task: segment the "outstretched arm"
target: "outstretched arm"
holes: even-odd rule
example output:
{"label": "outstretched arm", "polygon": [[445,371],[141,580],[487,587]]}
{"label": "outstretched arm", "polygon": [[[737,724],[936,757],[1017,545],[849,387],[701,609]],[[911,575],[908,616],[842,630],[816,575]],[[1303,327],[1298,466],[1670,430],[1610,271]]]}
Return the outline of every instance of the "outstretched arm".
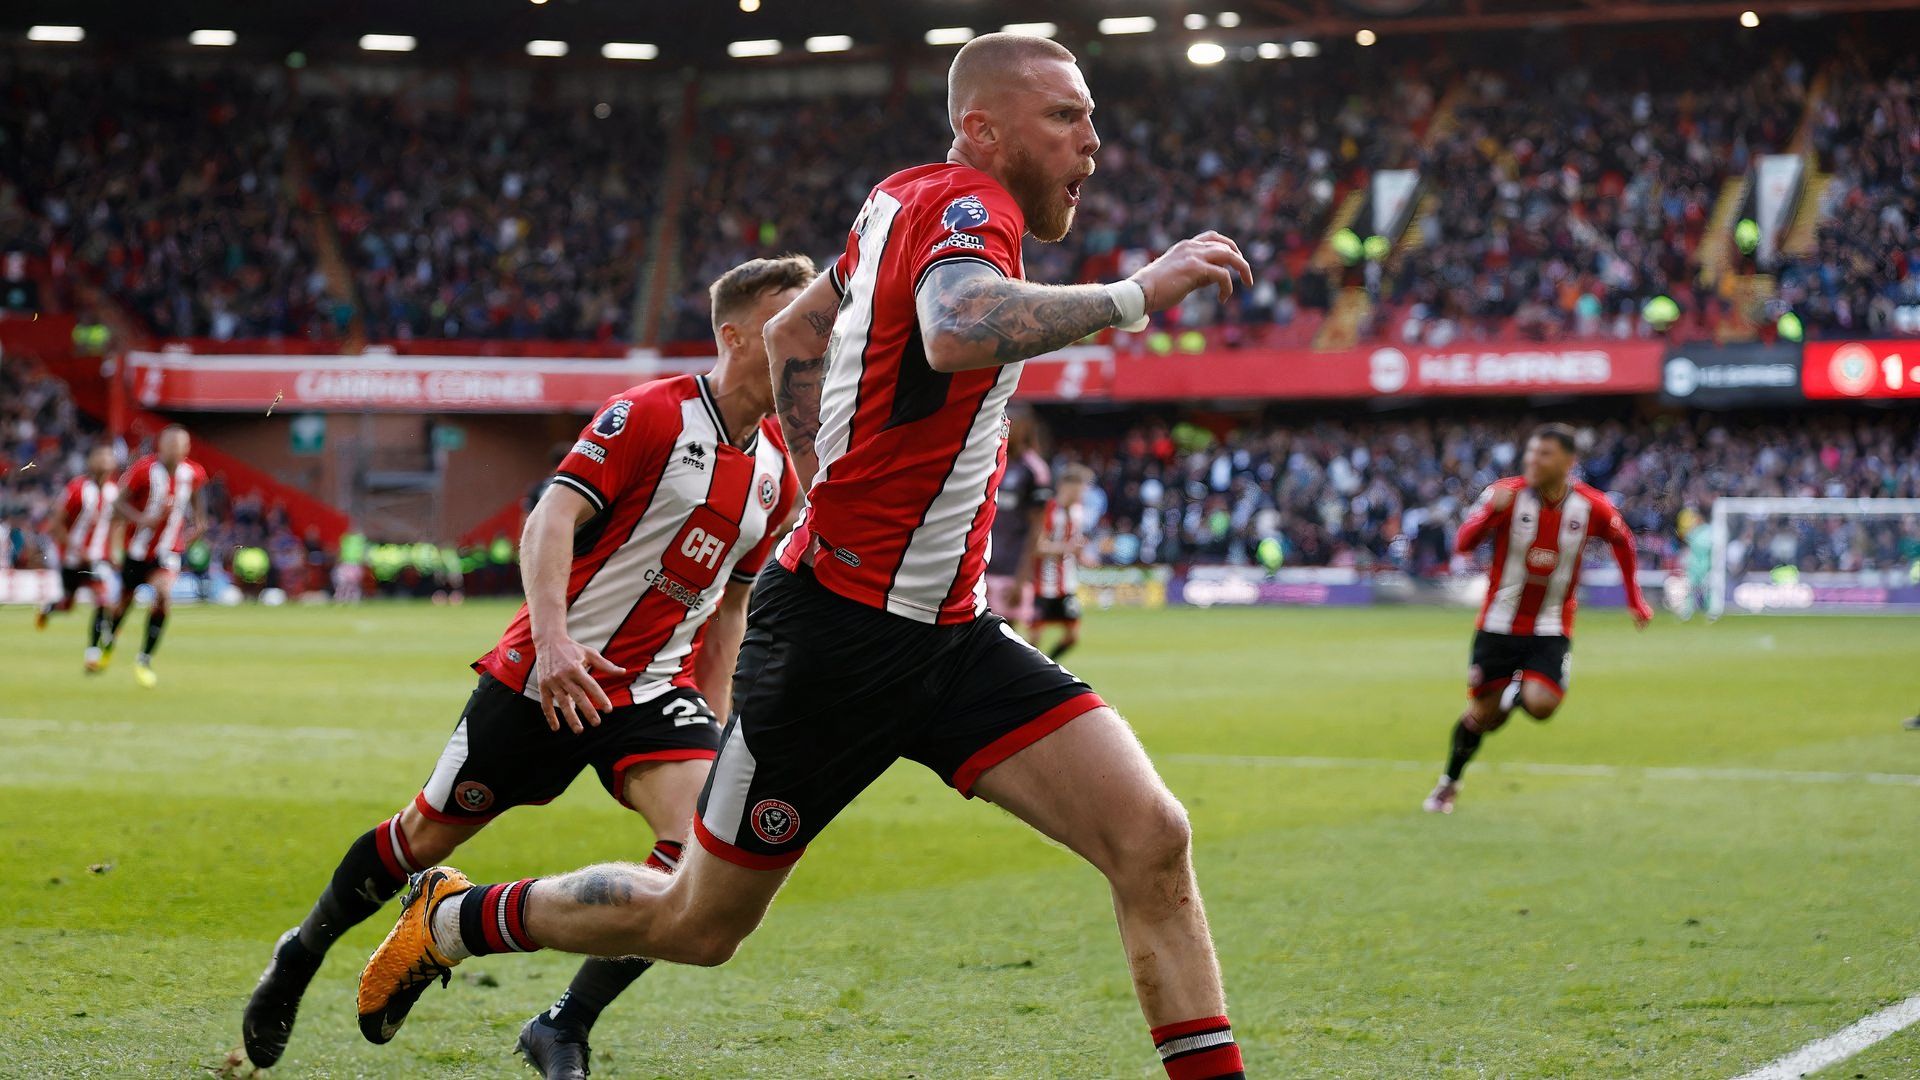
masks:
{"label": "outstretched arm", "polygon": [[815,278],[788,306],[767,322],[764,331],[771,371],[774,406],[802,492],[810,487],[819,466],[815,443],[820,424],[820,392],[838,301],[830,276],[823,274]]}
{"label": "outstretched arm", "polygon": [[1104,285],[1046,286],[1007,278],[985,264],[972,260],[950,260],[934,267],[922,283],[915,301],[929,365],[936,371],[953,372],[1000,366],[1052,352],[1121,321],[1122,310]]}
{"label": "outstretched arm", "polygon": [[1612,513],[1611,524],[1606,537],[1620,570],[1628,605],[1637,628],[1644,628],[1651,620],[1653,612],[1643,595],[1637,580],[1637,554],[1633,533],[1617,513]]}
{"label": "outstretched arm", "polygon": [[1209,231],[1179,243],[1124,282],[1113,285],[1047,286],[1007,278],[980,260],[958,259],[935,264],[920,284],[915,300],[929,366],[940,372],[953,372],[1006,365],[1048,353],[1110,326],[1129,324],[1144,314],[1173,306],[1197,289],[1212,285],[1224,299],[1231,293],[1235,276],[1250,281],[1252,271],[1231,239]]}
{"label": "outstretched arm", "polygon": [[1511,488],[1495,485],[1488,487],[1456,534],[1455,549],[1461,555],[1469,554],[1490,536],[1495,527],[1505,521],[1513,503],[1514,495]]}

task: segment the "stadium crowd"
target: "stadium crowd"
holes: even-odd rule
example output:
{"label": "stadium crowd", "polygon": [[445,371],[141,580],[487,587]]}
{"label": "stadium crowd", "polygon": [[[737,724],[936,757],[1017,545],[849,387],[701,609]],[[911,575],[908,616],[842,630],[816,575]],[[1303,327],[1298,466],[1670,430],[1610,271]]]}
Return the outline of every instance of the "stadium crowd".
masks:
{"label": "stadium crowd", "polygon": [[1855,64],[1843,65],[1835,80],[1836,86],[1814,116],[1811,136],[1822,167],[1834,177],[1827,194],[1829,215],[1819,231],[1816,258],[1792,262],[1780,269],[1781,299],[1811,328],[1845,334],[1888,333],[1897,307],[1920,303],[1920,62],[1909,59],[1888,75],[1877,76]]}
{"label": "stadium crowd", "polygon": [[[1804,117],[1821,167],[1836,177],[1816,256],[1778,267],[1782,298],[1815,335],[1884,322],[1889,305],[1913,301],[1920,122],[1912,61],[1889,67],[1809,43],[1810,59],[1746,43],[1693,45],[1685,65],[1636,69],[1507,51],[1360,66],[1236,62],[1209,69],[1087,58],[1104,144],[1075,232],[1061,245],[1029,244],[1029,272],[1036,280],[1071,281],[1120,277],[1179,237],[1214,226],[1239,238],[1260,277],[1224,306],[1200,294],[1162,321],[1183,328],[1224,326],[1229,343],[1324,312],[1341,284],[1366,284],[1380,303],[1364,335],[1437,341],[1514,334],[1535,338],[1636,335],[1647,299],[1670,295],[1690,320],[1710,316],[1722,301],[1694,284],[1693,259],[1723,181],[1790,144]],[[569,106],[422,108],[400,95],[295,93],[281,72],[239,66],[189,76],[133,64],[31,68],[0,58],[0,248],[40,260],[54,280],[92,274],[160,336],[337,338],[359,313],[368,339],[451,338],[629,339],[669,141],[655,109]],[[935,86],[904,80],[891,92],[706,103],[696,118],[679,226],[669,338],[705,338],[704,283],[740,259],[792,250],[832,258],[869,185],[891,170],[939,157],[945,147],[942,98]],[[1399,256],[1322,271],[1309,262],[1338,205],[1378,168],[1420,168],[1424,181],[1413,222],[1421,242]],[[320,229],[337,236],[349,287],[328,280]],[[1832,68],[1825,98],[1809,110],[1813,70]]]}
{"label": "stadium crowd", "polygon": [[608,108],[604,118],[573,107],[514,109],[477,106],[463,113],[410,110],[385,97],[305,103],[297,135],[312,159],[311,185],[330,213],[351,266],[368,337],[379,342],[422,338],[613,339],[629,337],[636,276],[656,207],[664,137],[650,110]]}
{"label": "stadium crowd", "polygon": [[[1264,422],[1217,433],[1192,423],[1143,422],[1115,440],[1064,441],[1057,462],[1081,461],[1095,470],[1087,512],[1100,560],[1111,564],[1252,563],[1261,540],[1279,538],[1287,565],[1396,569],[1427,577],[1450,572],[1452,536],[1477,492],[1497,478],[1517,473],[1530,421],[1431,418]],[[1708,416],[1637,423],[1607,420],[1584,427],[1583,479],[1609,494],[1639,538],[1642,552],[1658,565],[1683,549],[1682,525],[1708,513],[1718,495],[1920,497],[1920,417],[1893,414],[1871,420],[1853,416],[1752,420]],[[1870,550],[1846,532],[1803,539],[1802,569],[1855,569]],[[1920,557],[1920,531],[1907,538],[1916,548],[1900,566]]]}

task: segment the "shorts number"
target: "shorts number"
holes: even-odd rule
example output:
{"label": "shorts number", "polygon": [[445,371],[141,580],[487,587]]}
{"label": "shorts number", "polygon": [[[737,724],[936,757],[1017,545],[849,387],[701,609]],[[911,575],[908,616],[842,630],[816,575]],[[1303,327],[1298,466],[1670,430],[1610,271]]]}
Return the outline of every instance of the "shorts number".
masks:
{"label": "shorts number", "polygon": [[702,708],[687,698],[677,698],[667,702],[662,714],[672,719],[675,727],[689,726],[709,723],[711,719]]}

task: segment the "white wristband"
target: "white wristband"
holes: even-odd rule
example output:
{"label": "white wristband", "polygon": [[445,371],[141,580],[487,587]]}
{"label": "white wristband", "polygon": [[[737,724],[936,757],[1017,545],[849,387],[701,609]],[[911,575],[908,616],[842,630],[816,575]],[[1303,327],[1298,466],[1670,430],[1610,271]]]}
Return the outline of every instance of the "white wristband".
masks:
{"label": "white wristband", "polygon": [[1113,325],[1124,332],[1137,333],[1147,328],[1149,322],[1146,310],[1146,297],[1142,286],[1131,278],[1105,285],[1107,293],[1114,302],[1118,313]]}

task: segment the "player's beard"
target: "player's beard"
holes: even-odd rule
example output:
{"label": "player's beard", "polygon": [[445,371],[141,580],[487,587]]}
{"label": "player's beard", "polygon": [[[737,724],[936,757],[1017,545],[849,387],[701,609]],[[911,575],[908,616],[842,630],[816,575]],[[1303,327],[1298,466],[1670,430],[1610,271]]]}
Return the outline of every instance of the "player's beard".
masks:
{"label": "player's beard", "polygon": [[1076,208],[1065,196],[1066,182],[1047,174],[1023,146],[1010,147],[1006,177],[1008,190],[1023,213],[1027,230],[1034,238],[1043,242],[1056,242],[1064,238],[1070,231]]}

